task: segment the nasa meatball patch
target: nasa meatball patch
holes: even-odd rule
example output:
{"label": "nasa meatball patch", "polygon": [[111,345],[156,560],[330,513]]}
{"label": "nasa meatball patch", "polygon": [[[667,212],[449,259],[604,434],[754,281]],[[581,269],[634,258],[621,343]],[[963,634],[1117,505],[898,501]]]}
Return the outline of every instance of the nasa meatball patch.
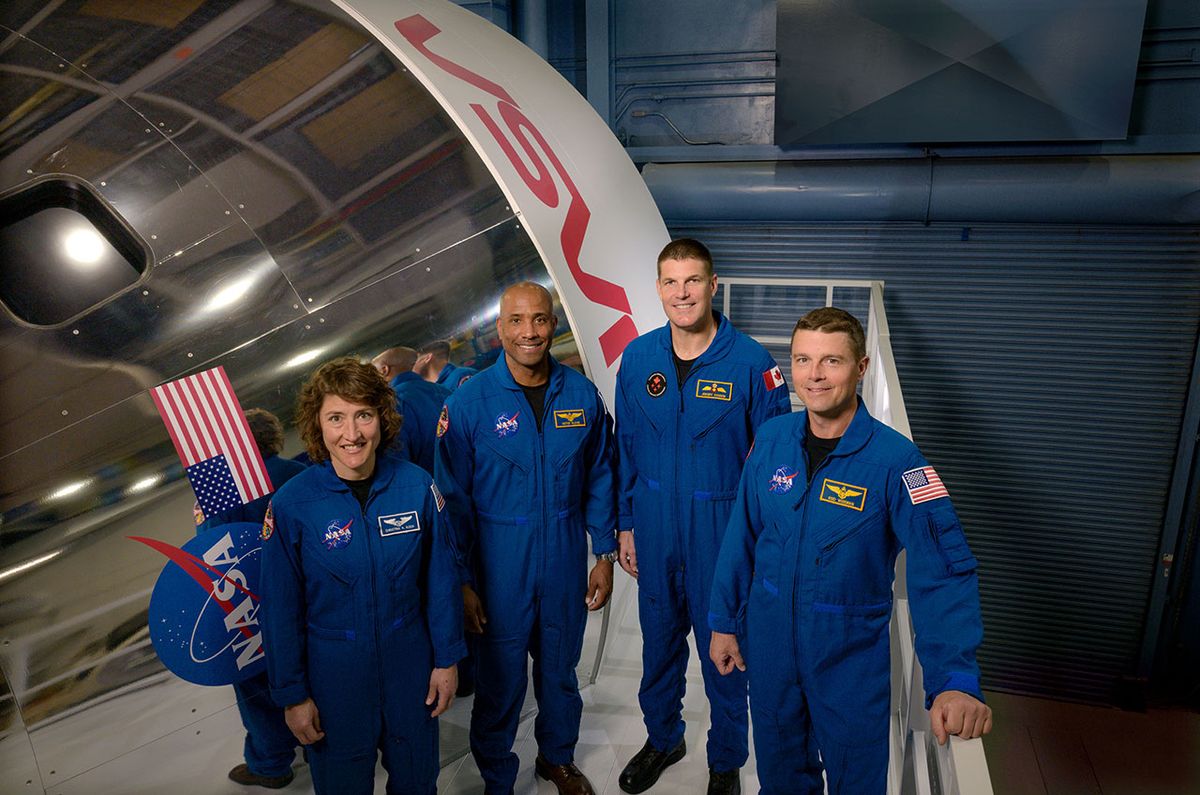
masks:
{"label": "nasa meatball patch", "polygon": [[322,542],[326,549],[332,551],[344,548],[350,543],[352,535],[351,527],[354,519],[350,519],[344,525],[338,520],[334,520],[327,525],[322,538]]}
{"label": "nasa meatball patch", "polygon": [[510,415],[506,413],[501,413],[496,417],[494,431],[498,438],[503,438],[515,434],[519,428],[519,412],[515,412]]}
{"label": "nasa meatball patch", "polygon": [[260,528],[256,523],[242,522],[219,526],[196,535],[180,547],[150,538],[132,537],[170,559],[159,575],[149,602],[148,627],[151,642],[163,665],[182,679],[200,685],[230,685],[266,671],[266,663],[258,612],[260,604],[261,547]]}
{"label": "nasa meatball patch", "polygon": [[797,470],[790,466],[785,465],[777,468],[774,472],[768,484],[768,492],[775,494],[785,494],[790,491],[793,486],[793,481],[798,474]]}

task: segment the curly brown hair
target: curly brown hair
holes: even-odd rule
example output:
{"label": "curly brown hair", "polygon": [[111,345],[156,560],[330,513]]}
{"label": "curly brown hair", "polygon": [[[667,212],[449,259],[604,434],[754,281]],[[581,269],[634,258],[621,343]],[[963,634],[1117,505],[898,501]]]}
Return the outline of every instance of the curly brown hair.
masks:
{"label": "curly brown hair", "polygon": [[319,414],[325,397],[331,394],[336,395],[347,401],[371,407],[378,413],[381,431],[380,450],[386,450],[397,437],[402,419],[396,408],[395,394],[383,376],[370,364],[353,357],[340,357],[323,364],[314,371],[299,392],[295,414],[295,423],[311,460],[317,463],[327,460],[330,456],[323,440]]}
{"label": "curly brown hair", "polygon": [[279,454],[284,445],[284,430],[281,422],[275,415],[265,409],[257,408],[250,408],[244,412],[247,423],[261,455],[265,458]]}

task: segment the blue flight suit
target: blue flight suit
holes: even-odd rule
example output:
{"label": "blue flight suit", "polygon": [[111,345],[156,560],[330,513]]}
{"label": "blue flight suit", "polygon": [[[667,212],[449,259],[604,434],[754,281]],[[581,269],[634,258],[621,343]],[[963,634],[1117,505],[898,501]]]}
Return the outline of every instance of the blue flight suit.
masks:
{"label": "blue flight suit", "polygon": [[721,678],[707,655],[710,634],[707,616],[712,575],[742,466],[757,429],[766,419],[791,411],[787,387],[769,377],[779,374],[774,360],[760,344],[737,331],[727,319],[716,312],[717,332],[708,349],[695,360],[683,384],[677,383],[669,324],[635,339],[624,352],[617,383],[617,432],[620,472],[619,529],[633,530],[639,571],[638,589],[643,668],[639,699],[651,745],[665,753],[683,737],[682,705],[688,656],[687,631],[693,628],[712,719],[707,742],[707,763],[720,773],[742,767],[748,757],[746,681],[739,671]]}
{"label": "blue flight suit", "polygon": [[434,463],[435,431],[441,408],[451,391],[443,385],[427,382],[415,372],[403,372],[391,379],[390,384],[397,398],[397,408],[404,419],[399,436],[409,459],[432,475]]}
{"label": "blue flight suit", "polygon": [[463,384],[446,402],[437,445],[436,480],[444,491],[454,524],[463,582],[474,581],[488,621],[479,640],[476,691],[470,733],[471,746],[489,793],[511,793],[519,764],[512,750],[527,685],[527,654],[533,658],[533,683],[539,707],[534,729],[540,752],[553,766],[573,762],[582,709],[575,669],[581,653],[586,619],[589,533],[595,555],[615,551],[615,479],[610,418],[593,383],[551,359],[543,425],[540,433],[530,405],[504,359]]}
{"label": "blue flight suit", "polygon": [[[237,704],[246,734],[244,742],[244,760],[252,773],[269,777],[283,776],[290,771],[298,742],[285,722],[282,709],[270,699],[268,675],[264,672],[233,685],[238,700]],[[272,495],[266,495],[208,518],[197,528],[197,534],[216,526],[238,522],[247,522],[260,525],[263,521]],[[305,465],[273,455],[264,458],[264,465],[273,488],[277,490],[290,479],[306,469]]]}
{"label": "blue flight suit", "polygon": [[435,383],[443,386],[452,392],[456,390],[469,379],[481,371],[468,367],[460,366],[448,362],[439,373]]}
{"label": "blue flight suit", "polygon": [[890,666],[889,628],[895,560],[901,547],[907,550],[907,586],[928,706],[943,689],[961,690],[983,701],[975,652],[983,637],[974,560],[951,502],[924,457],[910,440],[870,416],[862,402],[838,444],[806,483],[805,412],[764,424],[745,467],[714,580],[709,623],[715,631],[738,634],[748,669],[757,766],[763,793],[822,794],[822,761],[832,795],[885,792],[888,757]]}
{"label": "blue flight suit", "polygon": [[388,793],[434,793],[439,766],[437,724],[425,702],[432,668],[452,666],[464,653],[461,593],[441,500],[429,475],[412,464],[389,454],[379,454],[365,512],[328,462],[310,468],[277,491],[263,527],[263,626],[272,698],[282,706],[314,699],[325,738],[309,747],[309,760],[316,793],[372,793],[377,749],[382,750]]}

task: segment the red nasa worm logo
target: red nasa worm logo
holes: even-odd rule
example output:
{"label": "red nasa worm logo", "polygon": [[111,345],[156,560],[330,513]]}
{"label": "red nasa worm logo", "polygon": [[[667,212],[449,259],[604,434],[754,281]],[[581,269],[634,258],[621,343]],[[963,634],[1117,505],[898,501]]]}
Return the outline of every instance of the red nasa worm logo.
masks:
{"label": "red nasa worm logo", "polygon": [[[442,31],[420,14],[395,21],[396,30],[420,53],[445,72],[487,93],[496,100],[495,110],[511,135],[512,141],[483,104],[473,102],[470,106],[499,145],[529,190],[548,208],[557,208],[559,201],[557,186],[539,151],[544,155],[563,184],[570,198],[560,235],[560,244],[564,258],[574,279],[584,296],[593,302],[621,312],[623,316],[599,336],[599,342],[607,367],[611,365],[637,333],[627,295],[620,286],[584,271],[579,260],[591,213],[578,188],[543,135],[504,88],[491,80],[431,50],[427,42]],[[514,148],[514,139],[538,173],[533,174]]]}

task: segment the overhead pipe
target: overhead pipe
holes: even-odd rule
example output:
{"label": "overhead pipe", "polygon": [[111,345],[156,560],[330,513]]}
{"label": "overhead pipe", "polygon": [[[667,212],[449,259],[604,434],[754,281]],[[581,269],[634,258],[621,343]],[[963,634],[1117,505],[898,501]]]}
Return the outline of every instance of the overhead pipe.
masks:
{"label": "overhead pipe", "polygon": [[547,0],[522,0],[516,5],[517,21],[516,28],[521,41],[544,60],[549,60],[549,38]]}
{"label": "overhead pipe", "polygon": [[928,158],[864,161],[792,161],[646,164],[642,175],[665,219],[782,222],[886,221],[979,223],[1200,224],[1200,157],[1191,155],[1018,158]]}

